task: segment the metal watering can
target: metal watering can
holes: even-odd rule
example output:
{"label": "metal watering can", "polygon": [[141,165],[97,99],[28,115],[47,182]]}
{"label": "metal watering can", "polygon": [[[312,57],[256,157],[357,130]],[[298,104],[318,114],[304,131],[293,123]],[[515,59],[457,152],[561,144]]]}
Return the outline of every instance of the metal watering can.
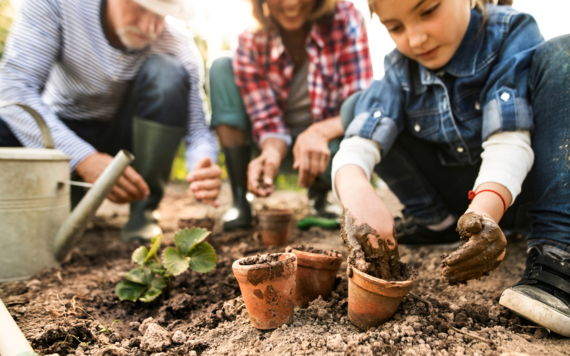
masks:
{"label": "metal watering can", "polygon": [[50,132],[43,118],[34,110],[26,105],[0,101],[0,107],[15,105],[23,109],[33,117],[41,130],[45,149],[15,148],[0,148],[0,282],[27,279],[42,269],[58,266],[65,258],[84,231],[87,224],[127,167],[134,160],[134,156],[126,151],[120,151],[87,193],[71,213],[70,192],[70,176],[69,157],[55,149]]}

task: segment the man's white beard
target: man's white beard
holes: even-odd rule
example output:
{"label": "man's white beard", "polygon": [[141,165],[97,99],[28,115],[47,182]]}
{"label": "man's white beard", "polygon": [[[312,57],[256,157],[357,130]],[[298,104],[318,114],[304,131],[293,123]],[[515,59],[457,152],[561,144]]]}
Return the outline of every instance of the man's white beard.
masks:
{"label": "man's white beard", "polygon": [[[119,29],[116,32],[122,44],[126,47],[133,50],[139,50],[145,48],[157,38],[156,34],[149,35],[145,33],[135,26],[126,26]],[[136,35],[140,35],[144,37],[143,39]]]}

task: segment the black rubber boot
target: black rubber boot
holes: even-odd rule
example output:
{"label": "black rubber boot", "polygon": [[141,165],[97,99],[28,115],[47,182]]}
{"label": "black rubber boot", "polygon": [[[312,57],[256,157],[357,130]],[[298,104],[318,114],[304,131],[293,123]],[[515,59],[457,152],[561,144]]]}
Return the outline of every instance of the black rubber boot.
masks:
{"label": "black rubber boot", "polygon": [[227,172],[229,177],[232,191],[233,203],[231,208],[222,217],[224,230],[229,231],[242,228],[251,228],[254,224],[254,222],[251,205],[247,199],[247,171],[250,160],[250,145],[243,145],[223,148]]}
{"label": "black rubber boot", "polygon": [[165,187],[169,179],[174,158],[182,138],[186,132],[184,128],[163,125],[158,123],[141,119],[134,117],[133,122],[133,152],[135,156],[133,167],[142,177],[149,187],[150,193],[146,201],[134,202],[130,204],[130,219],[121,231],[121,241],[127,241],[136,240],[147,241],[163,232],[158,224],[158,215],[155,211],[163,196]]}
{"label": "black rubber boot", "polygon": [[342,211],[339,207],[331,203],[328,199],[328,194],[331,189],[330,185],[324,182],[319,176],[308,190],[308,195],[310,211],[311,215],[320,217],[328,219],[339,219]]}

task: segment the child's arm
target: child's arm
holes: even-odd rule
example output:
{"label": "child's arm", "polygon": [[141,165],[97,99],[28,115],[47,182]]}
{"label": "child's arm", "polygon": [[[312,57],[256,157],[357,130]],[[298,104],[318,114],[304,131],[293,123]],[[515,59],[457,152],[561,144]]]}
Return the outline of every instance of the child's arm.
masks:
{"label": "child's arm", "polygon": [[458,230],[464,240],[468,242],[442,261],[444,279],[451,284],[460,283],[483,276],[499,266],[505,255],[506,239],[498,225],[506,210],[512,203],[520,192],[522,184],[533,164],[534,156],[530,143],[530,133],[525,131],[494,133],[483,145],[482,164],[474,190],[476,194],[471,204],[464,215],[458,220]]}
{"label": "child's arm", "polygon": [[[374,249],[378,249],[382,246],[389,249],[388,255],[398,256],[397,242],[394,233],[394,223],[392,215],[387,207],[376,193],[370,182],[371,173],[374,167],[380,160],[380,147],[377,142],[355,136],[343,141],[340,148],[333,161],[332,178],[334,195],[342,202],[346,214],[350,213],[354,220],[355,225],[367,224],[377,232],[378,236],[368,235],[369,245]],[[387,275],[400,273],[397,271],[391,270]],[[389,264],[392,270],[393,264]]]}

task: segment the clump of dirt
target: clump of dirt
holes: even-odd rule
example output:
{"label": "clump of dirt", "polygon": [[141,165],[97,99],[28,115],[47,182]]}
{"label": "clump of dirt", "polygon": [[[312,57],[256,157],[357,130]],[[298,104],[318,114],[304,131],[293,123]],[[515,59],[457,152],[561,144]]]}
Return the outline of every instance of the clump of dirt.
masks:
{"label": "clump of dirt", "polygon": [[296,250],[310,253],[319,254],[325,255],[333,257],[342,257],[342,254],[339,252],[334,250],[330,250],[318,249],[308,245],[294,245],[296,246],[291,246],[287,247],[285,251],[287,252],[291,252],[292,250]]}
{"label": "clump of dirt", "polygon": [[278,253],[273,253],[275,254],[267,254],[261,255],[259,254],[255,256],[247,257],[243,259],[239,262],[239,264],[245,266],[261,264],[265,264],[275,262],[277,262],[280,255],[282,254]]}
{"label": "clump of dirt", "polygon": [[[402,281],[408,279],[402,273],[402,265],[400,260],[398,247],[396,243],[395,232],[393,241],[380,239],[378,233],[366,223],[356,226],[354,217],[350,214],[348,210],[345,210],[342,218],[341,235],[345,244],[349,250],[349,265],[366,274],[389,281]],[[377,240],[378,247],[371,246],[371,236]]]}
{"label": "clump of dirt", "polygon": [[215,220],[212,218],[207,217],[205,218],[196,219],[194,218],[185,219],[183,218],[179,219],[178,226],[180,229],[196,227],[197,228],[204,228],[210,231],[212,230],[215,224]]}

